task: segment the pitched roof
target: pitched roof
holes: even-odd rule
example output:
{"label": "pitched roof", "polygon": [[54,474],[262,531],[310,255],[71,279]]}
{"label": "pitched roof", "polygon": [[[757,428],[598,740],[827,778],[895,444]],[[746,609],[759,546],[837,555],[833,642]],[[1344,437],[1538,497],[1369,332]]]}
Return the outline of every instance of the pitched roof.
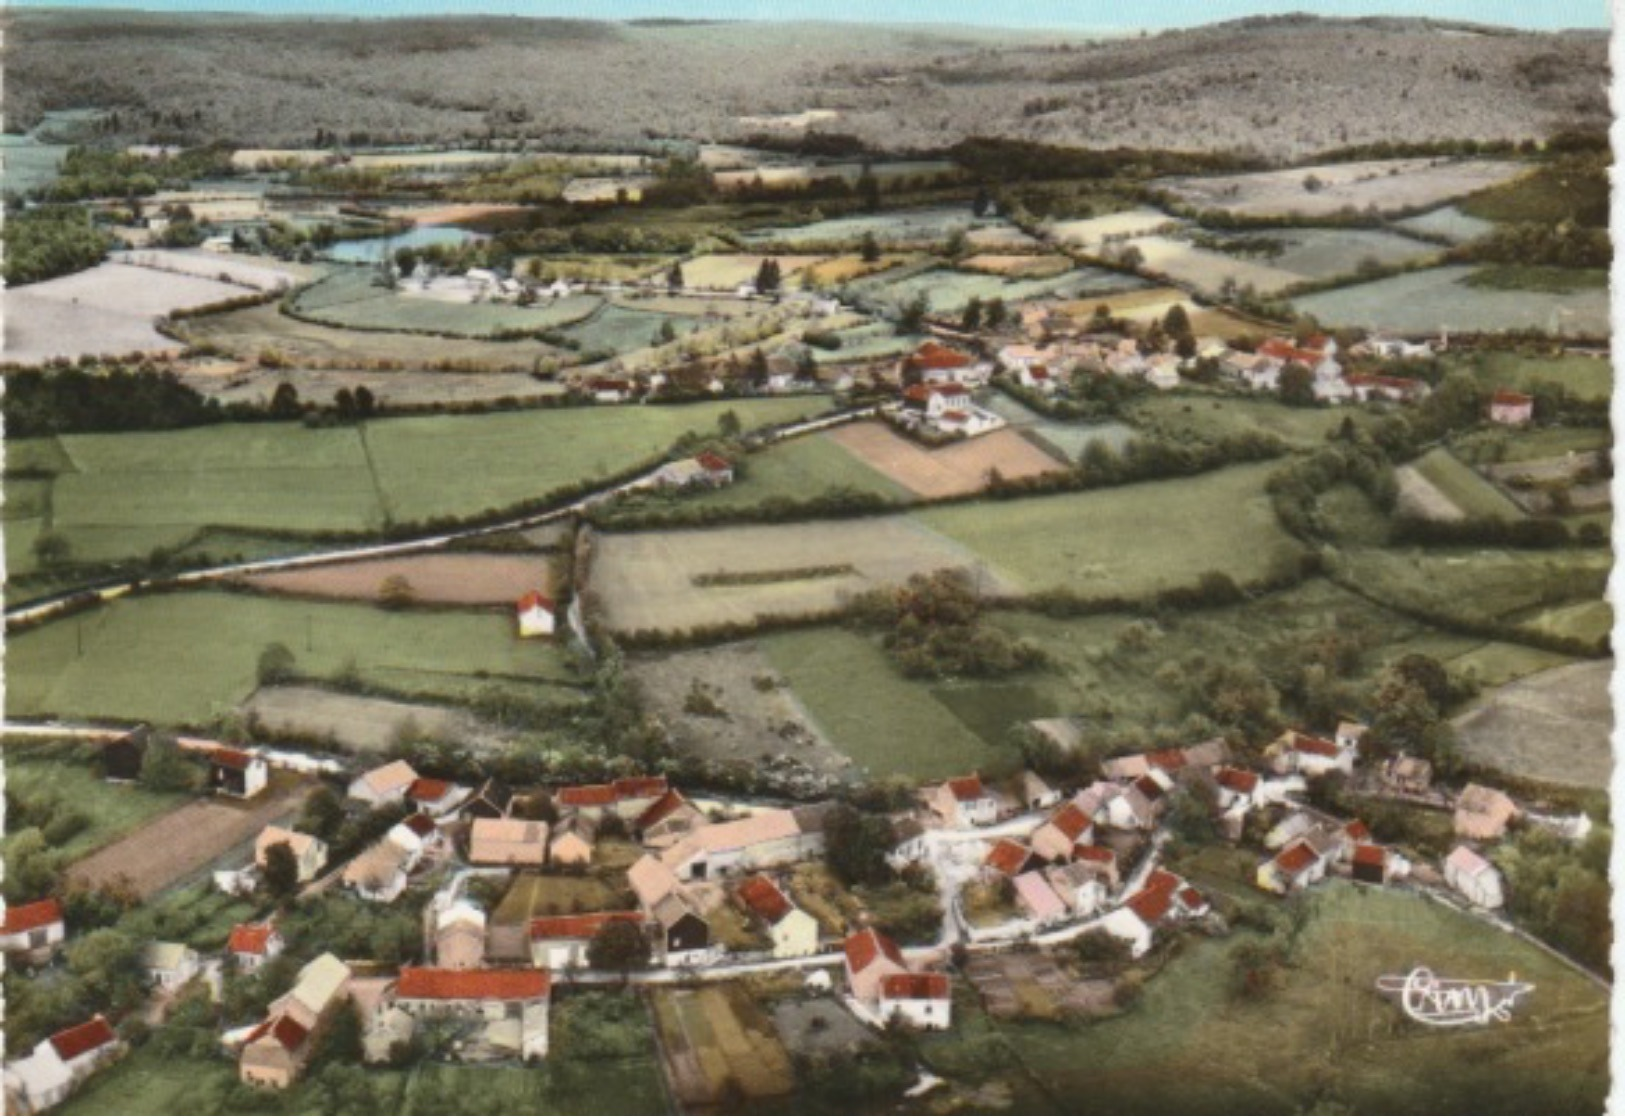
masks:
{"label": "pitched roof", "polygon": [[942,1000],[950,998],[950,986],[948,977],[940,973],[914,973],[906,972],[886,976],[881,979],[881,996],[886,999],[901,1000]]}
{"label": "pitched roof", "polygon": [[551,973],[544,969],[448,969],[421,967],[402,968],[397,985],[397,997],[404,999],[429,1000],[520,1000],[545,998],[550,992]]}
{"label": "pitched roof", "polygon": [[1068,910],[1065,903],[1041,872],[1030,871],[1015,877],[1012,882],[1016,894],[1025,907],[1040,921],[1063,914]]}
{"label": "pitched roof", "polygon": [[1116,853],[1107,847],[1095,845],[1075,845],[1073,849],[1073,858],[1080,861],[1115,865],[1117,861]]}
{"label": "pitched roof", "polygon": [[1334,742],[1300,733],[1296,733],[1293,738],[1292,746],[1295,751],[1304,754],[1311,754],[1323,757],[1336,758],[1342,753],[1340,749]]}
{"label": "pitched roof", "polygon": [[386,794],[409,789],[418,778],[417,773],[410,764],[403,760],[395,760],[362,774],[360,781],[377,794]]}
{"label": "pitched roof", "polygon": [[1487,871],[1495,872],[1493,865],[1478,853],[1463,845],[1452,851],[1446,861],[1447,867],[1471,876],[1477,876]]}
{"label": "pitched roof", "polygon": [[927,369],[948,369],[961,368],[972,364],[972,357],[928,339],[916,350],[909,360],[916,368]]}
{"label": "pitched roof", "polygon": [[1349,823],[1344,830],[1349,838],[1357,842],[1367,842],[1371,837],[1370,829],[1361,821],[1356,820]]}
{"label": "pitched roof", "polygon": [[1259,776],[1252,772],[1229,767],[1222,767],[1217,774],[1217,781],[1220,786],[1244,794],[1251,794],[1256,788],[1259,781]]}
{"label": "pitched roof", "polygon": [[954,778],[950,779],[945,783],[954,798],[960,802],[974,801],[986,797],[985,788],[979,776],[972,775],[968,777]]}
{"label": "pitched roof", "polygon": [[4,922],[0,924],[0,936],[30,931],[63,921],[61,906],[56,899],[46,899],[27,904],[6,906]]}
{"label": "pitched roof", "polygon": [[1306,842],[1300,841],[1285,849],[1276,856],[1274,861],[1280,870],[1294,875],[1306,869],[1315,863],[1319,857],[1313,847]]}
{"label": "pitched roof", "polygon": [[533,591],[526,592],[517,602],[516,607],[519,612],[528,612],[539,607],[549,612],[556,611],[555,601],[538,591]]}
{"label": "pitched roof", "polygon": [[471,862],[511,862],[519,858],[527,861],[542,862],[549,836],[549,826],[544,822],[510,818],[481,818],[474,821],[470,831],[469,854]]}
{"label": "pitched roof", "polygon": [[248,769],[255,760],[254,756],[245,751],[226,747],[217,747],[210,751],[211,760],[216,764],[233,769],[244,770]]}
{"label": "pitched roof", "polygon": [[745,907],[770,925],[775,925],[795,910],[795,906],[776,884],[765,875],[757,874],[743,881],[737,889],[738,897]]}
{"label": "pitched roof", "polygon": [[1005,838],[997,841],[989,851],[984,861],[984,865],[992,867],[1007,877],[1017,876],[1033,855],[1031,849],[1015,840]]}
{"label": "pitched roof", "polygon": [[669,789],[642,813],[634,825],[640,832],[649,828],[670,816],[689,802],[675,789]]}
{"label": "pitched roof", "polygon": [[1181,884],[1179,878],[1164,870],[1158,869],[1149,876],[1143,888],[1127,901],[1126,906],[1147,924],[1154,924],[1162,919],[1171,907],[1174,894]]}
{"label": "pitched roof", "polygon": [[1497,389],[1492,396],[1493,403],[1497,405],[1523,406],[1533,404],[1534,398],[1528,395],[1507,389]]}
{"label": "pitched roof", "polygon": [[620,799],[613,785],[609,784],[564,787],[558,791],[556,798],[561,805],[573,807],[599,807],[613,804]]}
{"label": "pitched roof", "polygon": [[438,779],[419,777],[412,783],[407,792],[408,798],[414,801],[425,802],[432,802],[437,801],[445,797],[452,787],[450,782]]}
{"label": "pitched roof", "polygon": [[611,785],[616,797],[621,800],[628,800],[658,797],[668,791],[668,780],[663,776],[634,776],[616,779]]}
{"label": "pitched roof", "polygon": [[261,955],[266,954],[271,937],[275,932],[274,924],[267,923],[240,923],[233,927],[228,940],[228,951],[235,954]]}
{"label": "pitched roof", "polygon": [[51,1047],[65,1063],[99,1048],[116,1042],[116,1036],[105,1018],[99,1014],[84,1022],[51,1035],[49,1040]]}
{"label": "pitched roof", "polygon": [[1206,899],[1193,887],[1186,885],[1177,892],[1177,896],[1182,905],[1189,909],[1194,910],[1204,905]]}
{"label": "pitched roof", "polygon": [[647,910],[652,910],[660,901],[681,889],[679,880],[669,867],[658,858],[645,854],[630,866],[627,872],[628,880],[641,905]]}
{"label": "pitched roof", "polygon": [[299,971],[297,983],[289,994],[292,999],[312,1011],[321,1012],[344,989],[351,976],[351,969],[331,953],[324,953],[308,963]]}
{"label": "pitched roof", "polygon": [[855,974],[860,974],[873,965],[877,959],[883,958],[902,968],[906,968],[901,952],[894,941],[870,926],[849,935],[842,946],[848,967]]}
{"label": "pitched roof", "polygon": [[615,911],[552,917],[540,917],[532,920],[529,927],[529,936],[532,941],[556,940],[590,940],[604,926],[615,921],[624,921],[642,925],[643,915],[636,911]]}
{"label": "pitched roof", "polygon": [[1064,804],[1050,819],[1048,824],[1058,829],[1069,840],[1075,840],[1088,830],[1092,822],[1090,817],[1074,800]]}
{"label": "pitched roof", "polygon": [[1146,758],[1149,766],[1171,773],[1187,766],[1186,753],[1180,748],[1170,748],[1147,753]]}
{"label": "pitched roof", "polygon": [[800,835],[806,830],[803,826],[804,813],[787,809],[771,809],[736,820],[701,826],[665,854],[664,859],[671,864],[679,864],[694,853],[728,851],[781,840]]}
{"label": "pitched roof", "polygon": [[697,461],[702,468],[710,472],[724,472],[732,469],[732,465],[728,460],[713,452],[707,451],[697,455]]}
{"label": "pitched roof", "polygon": [[1379,846],[1366,844],[1361,844],[1356,846],[1352,859],[1353,864],[1360,866],[1368,866],[1383,867],[1386,862],[1386,850]]}

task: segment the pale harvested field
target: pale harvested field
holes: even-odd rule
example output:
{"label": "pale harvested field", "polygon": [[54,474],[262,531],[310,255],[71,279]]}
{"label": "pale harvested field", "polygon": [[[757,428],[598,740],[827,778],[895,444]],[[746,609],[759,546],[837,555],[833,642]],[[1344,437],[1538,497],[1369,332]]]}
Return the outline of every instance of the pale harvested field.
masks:
{"label": "pale harvested field", "polygon": [[1141,251],[1145,267],[1208,293],[1216,293],[1228,278],[1239,286],[1250,286],[1262,295],[1269,295],[1301,281],[1301,277],[1289,271],[1203,249],[1186,242],[1163,236],[1149,236],[1135,239],[1129,243]]}
{"label": "pale harvested field", "polygon": [[825,258],[813,255],[732,254],[706,254],[681,263],[686,286],[693,288],[734,289],[740,285],[753,282],[763,261],[770,258],[777,261],[781,270],[781,280],[788,288],[793,275]]}
{"label": "pale harvested field", "polygon": [[1454,723],[1460,748],[1465,758],[1515,775],[1560,784],[1606,790],[1612,773],[1611,734],[1613,719],[1608,690],[1614,663],[1611,659],[1574,664],[1531,675],[1488,694]]}
{"label": "pale harvested field", "polygon": [[922,497],[934,498],[978,492],[987,486],[989,471],[996,468],[1006,479],[1018,479],[1067,468],[1020,434],[1008,428],[936,450],[927,450],[876,422],[865,422],[837,427],[827,436],[858,458]]}
{"label": "pale harvested field", "polygon": [[981,253],[960,262],[959,267],[967,270],[980,271],[1008,277],[1045,277],[1059,274],[1072,268],[1072,259],[1056,254],[1007,254]]}
{"label": "pale harvested field", "polygon": [[1395,480],[1398,487],[1398,509],[1401,513],[1430,520],[1441,521],[1460,521],[1466,515],[1444,493],[1413,466],[1405,465],[1395,470]]}
{"label": "pale harvested field", "polygon": [[415,600],[422,603],[470,605],[511,603],[529,590],[550,591],[552,582],[550,565],[546,557],[495,553],[445,553],[367,560],[254,575],[241,582],[262,590],[314,597],[376,601],[384,581],[399,575],[410,581]]}
{"label": "pale harvested field", "polygon": [[[1195,207],[1257,216],[1279,214],[1328,215],[1348,206],[1361,211],[1372,205],[1383,213],[1444,203],[1510,179],[1525,169],[1520,164],[1500,161],[1466,160],[1403,159],[1305,167],[1230,176],[1167,179],[1158,182]],[[1311,174],[1323,184],[1312,192],[1303,185]]]}
{"label": "pale harvested field", "polygon": [[1046,230],[1049,236],[1056,240],[1067,244],[1090,248],[1098,247],[1106,237],[1128,237],[1149,235],[1167,226],[1183,224],[1181,220],[1156,209],[1143,207],[1087,219],[1078,219],[1051,223]]}
{"label": "pale harvested field", "polygon": [[1039,251],[1043,245],[1040,241],[1015,226],[987,226],[970,230],[966,234],[966,240],[969,245],[979,250],[989,251],[998,250],[1021,252]]}
{"label": "pale harvested field", "polygon": [[435,705],[411,703],[331,692],[310,687],[276,687],[259,689],[242,706],[243,713],[254,716],[270,735],[324,738],[349,751],[378,752],[389,750],[403,733],[415,732],[436,741],[481,746],[496,742],[491,732],[467,712]]}
{"label": "pale harvested field", "polygon": [[400,207],[386,211],[389,217],[413,222],[417,225],[438,225],[453,224],[483,219],[524,210],[523,206],[515,204],[479,203],[453,203],[430,207]]}
{"label": "pale harvested field", "polygon": [[293,814],[309,789],[306,780],[273,781],[269,788],[247,804],[219,797],[201,799],[164,814],[66,869],[67,880],[99,885],[126,876],[140,897],[148,898],[221,857],[231,849],[252,839],[262,828]]}
{"label": "pale harvested field", "polygon": [[165,272],[178,273],[261,291],[270,291],[289,287],[322,274],[320,268],[251,255],[213,253],[202,250],[143,249],[112,254],[110,260]]}
{"label": "pale harvested field", "polygon": [[887,256],[873,262],[865,262],[859,254],[825,259],[807,267],[801,274],[801,286],[805,288],[823,288],[832,287],[904,264],[909,258],[897,256]]}
{"label": "pale harvested field", "polygon": [[[979,561],[971,551],[907,517],[895,516],[799,525],[745,526],[700,530],[600,535],[592,582],[610,627],[617,630],[670,629],[749,621],[766,614],[796,614],[834,609],[849,594],[904,581],[912,574],[946,568],[973,567]],[[776,572],[849,563],[856,572],[839,576],[750,585],[695,587],[693,577],[710,573]],[[1015,591],[1013,584],[984,567],[990,591]]]}

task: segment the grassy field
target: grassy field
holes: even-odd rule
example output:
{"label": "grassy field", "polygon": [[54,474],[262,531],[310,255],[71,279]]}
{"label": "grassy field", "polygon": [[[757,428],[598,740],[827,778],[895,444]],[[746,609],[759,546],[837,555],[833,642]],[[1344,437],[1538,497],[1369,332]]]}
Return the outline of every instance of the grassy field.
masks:
{"label": "grassy field", "polygon": [[790,687],[827,739],[875,778],[899,774],[921,779],[940,778],[1010,760],[1009,749],[985,742],[923,683],[903,679],[874,640],[839,628],[776,633],[760,642],[775,668],[789,681]]}
{"label": "grassy field", "polygon": [[1495,517],[1511,520],[1523,520],[1523,513],[1511,499],[1444,448],[1435,448],[1414,463],[1415,469],[1467,517]]}
{"label": "grassy field", "polygon": [[1613,766],[1610,737],[1614,720],[1608,690],[1613,668],[1612,659],[1565,665],[1485,693],[1454,721],[1460,751],[1470,761],[1510,774],[1554,784],[1606,789]]}
{"label": "grassy field", "polygon": [[742,460],[745,475],[732,486],[676,498],[682,504],[729,508],[753,505],[768,499],[803,500],[831,488],[848,487],[889,498],[904,500],[912,496],[907,489],[859,459],[830,436],[820,433],[777,443]]}
{"label": "grassy field", "polygon": [[212,591],[177,593],[119,600],[107,606],[14,635],[9,642],[7,716],[54,714],[63,717],[114,717],[164,723],[200,724],[231,709],[254,690],[258,657],[267,644],[279,641],[294,653],[300,674],[329,679],[352,673],[365,683],[403,669],[417,674],[425,692],[438,692],[433,683],[440,675],[471,688],[493,677],[530,690],[570,678],[560,649],[550,642],[519,642],[505,613],[391,612],[357,604],[304,602]]}
{"label": "grassy field", "polygon": [[959,505],[926,510],[914,515],[921,523],[971,548],[993,569],[1031,591],[1063,586],[1081,593],[1141,594],[1165,586],[1190,584],[1204,571],[1223,570],[1239,582],[1258,579],[1298,550],[1278,526],[1262,485],[1274,466],[1266,463],[1237,467],[1192,478],[983,505]]}
{"label": "grassy field", "polygon": [[1501,619],[1538,609],[1601,599],[1612,558],[1606,550],[1568,549],[1557,558],[1540,552],[1482,549],[1379,550],[1375,549],[1349,549],[1345,553],[1351,576],[1380,597],[1439,610]]}
{"label": "grassy field", "polygon": [[1608,359],[1573,354],[1538,356],[1496,351],[1472,353],[1463,357],[1446,359],[1454,366],[1467,369],[1489,390],[1507,388],[1526,390],[1541,381],[1559,383],[1577,396],[1589,400],[1607,400],[1613,391],[1613,369]]}
{"label": "grassy field", "polygon": [[638,309],[606,304],[599,311],[560,331],[561,335],[579,344],[581,354],[622,354],[656,345],[664,325],[669,324],[678,335],[689,334],[698,324],[698,320],[691,317],[663,314],[657,311]]}
{"label": "grassy field", "polygon": [[503,331],[542,331],[560,328],[589,316],[602,304],[599,296],[575,295],[523,308],[513,303],[434,298],[429,295],[385,289],[376,285],[372,268],[335,269],[329,276],[300,292],[294,299],[294,312],[332,327],[370,331],[428,331],[460,337],[486,338]]}
{"label": "grassy field", "polygon": [[1608,292],[1600,287],[1565,293],[1502,290],[1474,287],[1465,282],[1475,271],[1472,266],[1455,265],[1431,268],[1306,296],[1292,301],[1293,310],[1314,317],[1328,327],[1355,327],[1402,333],[1498,331],[1526,328],[1593,338],[1607,337],[1609,330]]}
{"label": "grassy field", "polygon": [[1298,408],[1267,399],[1246,396],[1156,395],[1141,398],[1131,404],[1125,419],[1148,435],[1179,441],[1219,439],[1236,435],[1273,435],[1297,447],[1314,448],[1324,443],[1328,434],[1336,431],[1345,417],[1353,417],[1358,424],[1369,414],[1357,407]]}
{"label": "grassy field", "polygon": [[[77,859],[183,803],[188,797],[182,793],[158,793],[130,784],[112,785],[102,779],[87,756],[91,753],[68,745],[36,746],[9,744],[4,749],[7,794],[31,805],[51,800],[67,810],[84,814],[89,824],[55,849],[69,860]],[[4,852],[4,842],[0,840],[0,852]]]}
{"label": "grassy field", "polygon": [[[1227,955],[1243,937],[1195,941],[1146,986],[1142,1002],[1128,1014],[1095,1025],[993,1024],[965,1003],[952,1032],[920,1040],[923,1054],[943,1076],[992,1068],[1027,1078],[1048,1100],[1043,1110],[1069,1110],[1085,1099],[1091,1110],[1129,1113],[1482,1112],[1593,1113],[1601,1110],[1608,1086],[1608,996],[1536,949],[1416,896],[1335,885],[1316,890],[1314,915],[1302,938],[1297,966],[1283,972],[1279,988],[1266,999],[1246,1003],[1230,997]],[[1537,986],[1511,1023],[1480,1030],[1433,1030],[1412,1024],[1372,989],[1376,978],[1421,961],[1448,978],[1501,978],[1512,972]]]}

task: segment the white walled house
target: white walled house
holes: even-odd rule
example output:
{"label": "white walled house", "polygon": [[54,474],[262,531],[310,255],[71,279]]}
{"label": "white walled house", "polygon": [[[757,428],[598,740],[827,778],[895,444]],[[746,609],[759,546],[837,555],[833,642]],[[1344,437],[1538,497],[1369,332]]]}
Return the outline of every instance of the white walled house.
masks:
{"label": "white walled house", "polygon": [[993,792],[987,788],[978,776],[973,776],[949,779],[932,792],[929,802],[931,808],[937,812],[950,827],[961,828],[980,827],[994,823],[998,814],[998,802]]}
{"label": "white walled house", "polygon": [[104,1017],[97,1015],[86,1022],[58,1032],[38,1044],[30,1054],[6,1063],[4,1078],[7,1114],[39,1113],[54,1108],[64,1102],[79,1085],[98,1069],[117,1056],[120,1046],[117,1037]]}
{"label": "white walled house", "polygon": [[516,605],[516,622],[520,637],[544,637],[554,635],[556,627],[556,605],[553,600],[536,591],[531,591],[520,598]]}
{"label": "white walled house", "polygon": [[887,1023],[896,1022],[915,1029],[946,1030],[951,1026],[951,986],[948,976],[938,973],[906,972],[885,976],[880,983],[880,996],[877,1010],[880,1018]]}
{"label": "white walled house", "polygon": [[1458,846],[1447,858],[1444,864],[1445,881],[1466,897],[1473,905],[1486,909],[1499,909],[1504,903],[1504,886],[1501,874],[1489,861],[1466,846]]}
{"label": "white walled house", "polygon": [[45,899],[31,903],[6,906],[4,920],[0,925],[0,951],[7,955],[18,955],[34,964],[45,963],[65,939],[65,920],[60,904],[54,899]]}

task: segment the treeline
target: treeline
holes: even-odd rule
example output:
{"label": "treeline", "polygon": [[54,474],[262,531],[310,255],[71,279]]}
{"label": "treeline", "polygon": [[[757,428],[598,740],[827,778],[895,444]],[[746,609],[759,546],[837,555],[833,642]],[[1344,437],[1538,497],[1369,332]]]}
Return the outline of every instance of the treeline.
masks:
{"label": "treeline", "polygon": [[[131,368],[116,364],[109,366],[82,365],[50,370],[30,369],[8,375],[0,409],[8,436],[15,438],[86,432],[142,431],[190,427],[236,418],[234,414],[180,381],[174,373],[147,365]],[[259,409],[243,405],[246,410],[257,414]]]}
{"label": "treeline", "polygon": [[1047,659],[1040,647],[984,623],[985,602],[972,576],[963,570],[947,569],[912,576],[900,587],[875,589],[856,596],[847,607],[851,623],[883,631],[883,645],[905,677],[934,679],[954,677],[995,678],[1042,666]]}
{"label": "treeline", "polygon": [[1589,547],[1598,547],[1608,544],[1607,530],[1598,523],[1585,523],[1574,532],[1561,520],[1535,518],[1517,521],[1496,517],[1476,517],[1455,521],[1444,521],[1402,515],[1391,522],[1389,539],[1392,544],[1444,547],[1474,547],[1528,549],[1559,549],[1578,544]]}
{"label": "treeline", "polygon": [[1494,231],[1451,252],[1448,257],[1457,260],[1526,266],[1599,269],[1609,267],[1612,259],[1612,246],[1608,231],[1565,220],[1552,224],[1529,222],[1498,226]]}
{"label": "treeline", "polygon": [[1231,152],[1187,152],[1131,148],[1097,149],[1054,146],[1038,142],[1003,137],[973,136],[950,147],[945,154],[976,176],[994,182],[1058,179],[1110,179],[1129,173],[1139,176],[1232,172],[1264,169],[1263,160]]}
{"label": "treeline", "polygon": [[48,206],[29,209],[7,217],[4,228],[4,281],[9,286],[27,284],[90,268],[99,263],[113,244],[112,237],[93,223],[89,211],[73,206]]}
{"label": "treeline", "polygon": [[35,192],[38,197],[53,202],[68,202],[94,198],[125,198],[149,196],[164,190],[185,190],[196,179],[230,177],[236,174],[230,147],[216,146],[184,150],[172,155],[148,157],[113,149],[74,147],[67,152],[55,181]]}

